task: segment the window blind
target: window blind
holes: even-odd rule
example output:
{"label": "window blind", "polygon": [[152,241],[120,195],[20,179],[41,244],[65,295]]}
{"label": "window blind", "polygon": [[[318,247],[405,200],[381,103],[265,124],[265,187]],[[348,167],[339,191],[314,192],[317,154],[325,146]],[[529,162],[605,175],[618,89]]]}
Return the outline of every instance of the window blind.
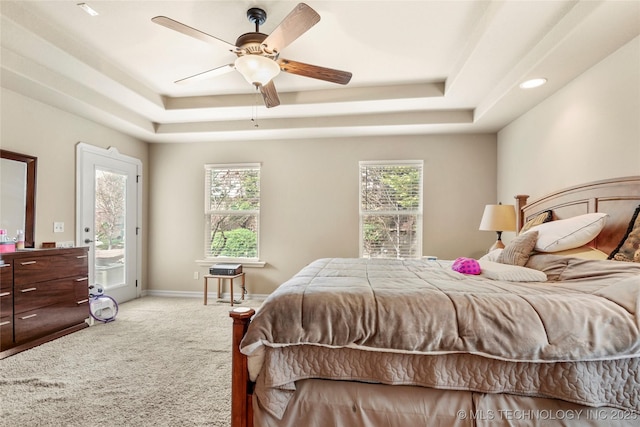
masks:
{"label": "window blind", "polygon": [[360,257],[413,258],[421,257],[422,214],[422,181],[423,161],[405,161],[401,162],[360,162]]}
{"label": "window blind", "polygon": [[205,244],[204,253],[206,258],[239,258],[258,259],[259,253],[259,238],[260,190],[260,164],[214,165],[205,165]]}

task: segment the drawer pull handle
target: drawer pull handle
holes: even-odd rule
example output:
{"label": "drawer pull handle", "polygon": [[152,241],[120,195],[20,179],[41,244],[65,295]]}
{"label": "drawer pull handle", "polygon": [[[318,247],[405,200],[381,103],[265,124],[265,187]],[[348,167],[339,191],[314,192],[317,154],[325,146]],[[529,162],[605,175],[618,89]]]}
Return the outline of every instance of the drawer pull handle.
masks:
{"label": "drawer pull handle", "polygon": [[76,282],[79,282],[88,280],[88,277],[83,277],[85,278],[80,278],[76,279]]}
{"label": "drawer pull handle", "polygon": [[20,318],[21,320],[25,320],[31,318],[33,318],[37,316],[37,314],[30,314],[32,315],[28,315]]}
{"label": "drawer pull handle", "polygon": [[0,297],[8,296],[11,295],[11,292],[2,292],[4,293],[0,293]]}
{"label": "drawer pull handle", "polygon": [[1,265],[0,263],[0,268],[10,267],[11,265],[12,264],[8,264],[2,263]]}
{"label": "drawer pull handle", "polygon": [[24,262],[21,262],[21,265],[24,265],[22,266],[27,265],[36,264],[37,261],[28,261]]}
{"label": "drawer pull handle", "polygon": [[38,289],[35,287],[31,287],[33,288],[27,288],[20,291],[23,293],[29,292],[33,291],[35,291]]}
{"label": "drawer pull handle", "polygon": [[84,299],[84,300],[77,301],[77,305],[80,305],[88,302],[88,299]]}
{"label": "drawer pull handle", "polygon": [[3,321],[5,322],[1,322],[0,325],[1,326],[7,325],[11,323],[10,321]]}
{"label": "drawer pull handle", "polygon": [[80,259],[86,258],[89,256],[85,255],[80,255],[82,256],[78,256],[75,258]]}

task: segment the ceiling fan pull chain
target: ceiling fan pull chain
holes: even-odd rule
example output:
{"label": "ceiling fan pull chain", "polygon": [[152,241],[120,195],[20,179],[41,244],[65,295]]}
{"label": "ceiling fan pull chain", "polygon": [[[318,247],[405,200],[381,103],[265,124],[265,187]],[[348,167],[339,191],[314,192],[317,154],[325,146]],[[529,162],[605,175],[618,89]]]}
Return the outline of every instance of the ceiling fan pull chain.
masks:
{"label": "ceiling fan pull chain", "polygon": [[252,121],[255,128],[259,128],[258,117],[258,103],[261,101],[258,87],[257,84],[255,87],[256,91],[254,97],[254,102],[252,108],[252,116],[251,121]]}

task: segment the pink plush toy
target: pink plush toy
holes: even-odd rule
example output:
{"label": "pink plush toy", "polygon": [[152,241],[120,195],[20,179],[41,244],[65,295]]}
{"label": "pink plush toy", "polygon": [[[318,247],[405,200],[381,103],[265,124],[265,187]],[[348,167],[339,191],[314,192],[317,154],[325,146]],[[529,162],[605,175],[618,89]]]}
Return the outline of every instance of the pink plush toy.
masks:
{"label": "pink plush toy", "polygon": [[454,262],[452,266],[453,270],[463,274],[476,275],[481,274],[481,269],[480,265],[477,260],[470,258],[462,257],[458,257]]}

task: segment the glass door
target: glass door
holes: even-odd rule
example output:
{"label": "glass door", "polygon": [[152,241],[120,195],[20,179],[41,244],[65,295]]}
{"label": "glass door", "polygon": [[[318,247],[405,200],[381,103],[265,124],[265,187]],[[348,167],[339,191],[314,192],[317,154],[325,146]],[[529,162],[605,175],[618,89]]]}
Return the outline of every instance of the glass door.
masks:
{"label": "glass door", "polygon": [[137,160],[121,155],[115,149],[105,150],[80,143],[78,147],[78,206],[79,217],[77,235],[78,244],[90,247],[89,277],[91,283],[102,288],[105,294],[110,296],[120,303],[139,296],[139,265],[138,244],[140,236],[139,220],[139,183],[141,163]]}

